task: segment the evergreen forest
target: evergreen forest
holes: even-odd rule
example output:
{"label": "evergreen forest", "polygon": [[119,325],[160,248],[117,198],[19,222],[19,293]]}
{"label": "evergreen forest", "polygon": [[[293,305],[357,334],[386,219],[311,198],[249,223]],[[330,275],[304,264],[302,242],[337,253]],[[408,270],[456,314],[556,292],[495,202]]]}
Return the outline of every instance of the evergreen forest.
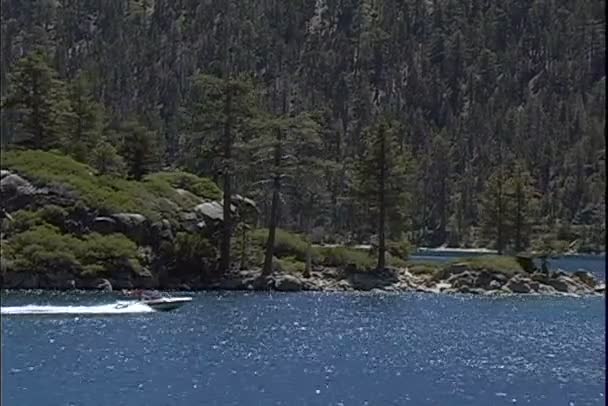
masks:
{"label": "evergreen forest", "polygon": [[[419,247],[488,247],[502,252],[541,251],[604,252],[606,207],[605,128],[605,2],[600,0],[240,0],[1,0],[1,126],[2,150],[53,150],[89,165],[101,174],[136,181],[160,170],[182,171],[214,180],[228,202],[237,194],[254,199],[260,212],[259,227],[269,228],[265,271],[269,273],[278,228],[313,236],[316,242],[374,244],[380,252],[377,268],[384,268],[384,252],[391,243],[405,241]],[[229,205],[224,205],[223,237],[219,243],[222,268],[230,267],[231,237],[237,232]]]}

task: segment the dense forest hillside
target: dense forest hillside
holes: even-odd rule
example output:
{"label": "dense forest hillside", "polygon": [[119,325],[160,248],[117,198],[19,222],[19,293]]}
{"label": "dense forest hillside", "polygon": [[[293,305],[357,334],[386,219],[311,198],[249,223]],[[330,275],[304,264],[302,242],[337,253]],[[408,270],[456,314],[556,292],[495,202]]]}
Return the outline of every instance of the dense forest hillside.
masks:
{"label": "dense forest hillside", "polygon": [[237,193],[257,199],[263,223],[297,231],[311,230],[342,241],[368,242],[378,232],[377,214],[387,218],[386,233],[391,240],[406,238],[416,245],[493,246],[503,249],[551,248],[602,251],[605,241],[605,2],[600,0],[407,0],[282,0],[246,1],[224,0],[120,0],[105,2],[89,0],[2,0],[1,16],[2,144],[60,150],[100,170],[137,179],[160,168],[186,170],[213,179],[228,193]]}

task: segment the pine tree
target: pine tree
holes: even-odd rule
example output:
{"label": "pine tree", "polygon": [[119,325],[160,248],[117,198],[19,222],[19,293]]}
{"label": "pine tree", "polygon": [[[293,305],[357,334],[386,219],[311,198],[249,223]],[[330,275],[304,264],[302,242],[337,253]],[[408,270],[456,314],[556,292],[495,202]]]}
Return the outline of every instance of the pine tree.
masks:
{"label": "pine tree", "polygon": [[250,82],[244,78],[221,78],[209,75],[199,75],[194,81],[194,89],[193,104],[186,112],[188,118],[186,132],[189,139],[189,145],[194,145],[193,159],[211,162],[211,170],[223,178],[223,198],[224,202],[222,239],[220,249],[220,269],[226,272],[230,267],[230,244],[233,226],[230,207],[233,191],[233,180],[235,175],[237,155],[236,146],[242,143],[243,136],[248,131],[249,125],[254,109],[254,88]]}
{"label": "pine tree", "polygon": [[507,196],[507,177],[506,168],[501,164],[490,176],[487,181],[481,199],[481,229],[484,237],[493,242],[495,247],[499,254],[502,254],[507,244],[508,227],[507,216],[509,200]]}
{"label": "pine tree", "polygon": [[101,175],[114,175],[121,176],[124,174],[126,165],[122,157],[118,153],[115,147],[107,140],[103,139],[94,147],[90,153],[89,162]]}
{"label": "pine tree", "polygon": [[147,128],[134,119],[130,119],[119,126],[117,133],[121,141],[119,150],[120,154],[125,160],[127,167],[127,174],[135,180],[141,180],[143,176],[155,170],[159,169],[161,152],[159,151],[157,133]]}
{"label": "pine tree", "polygon": [[336,163],[330,159],[323,159],[323,145],[320,136],[320,127],[317,121],[309,117],[299,123],[304,126],[305,136],[296,138],[294,145],[294,155],[293,176],[286,179],[291,185],[293,198],[298,201],[307,243],[306,258],[304,276],[310,276],[312,265],[312,243],[311,234],[314,218],[321,214],[321,208],[329,199],[327,185],[321,181],[326,173],[335,169]]}
{"label": "pine tree", "polygon": [[94,100],[91,94],[90,85],[85,76],[80,76],[71,85],[69,96],[69,100],[72,112],[67,133],[65,135],[64,150],[76,159],[86,163],[92,150],[100,141],[102,130],[102,110],[101,105]]}
{"label": "pine tree", "polygon": [[509,166],[500,166],[489,178],[482,198],[481,209],[482,232],[487,239],[494,242],[498,252],[502,254],[507,247],[511,247],[517,252],[524,250],[529,246],[531,227],[535,222],[538,203],[538,199],[534,180],[522,161],[516,161]]}
{"label": "pine tree", "polygon": [[[314,149],[314,145],[318,145],[319,125],[307,114],[303,113],[297,115],[284,113],[276,116],[267,115],[256,120],[256,137],[250,141],[249,145],[252,155],[252,159],[258,168],[257,175],[259,185],[269,185],[272,196],[269,220],[269,230],[262,273],[266,275],[272,273],[272,262],[276,232],[280,220],[279,215],[282,190],[285,185],[289,183],[294,186],[295,174],[302,166],[303,162],[312,157],[305,155],[298,155],[305,145]],[[286,112],[285,99],[283,111]]]}
{"label": "pine tree", "polygon": [[412,161],[407,150],[401,149],[397,140],[397,125],[384,118],[380,118],[378,123],[368,128],[364,134],[365,150],[356,167],[356,193],[363,199],[370,202],[372,212],[376,220],[378,239],[378,251],[377,270],[382,271],[385,267],[386,233],[387,218],[392,214],[402,209],[406,200],[412,169]]}
{"label": "pine tree", "polygon": [[70,107],[66,97],[65,83],[58,79],[56,71],[51,67],[46,54],[40,49],[36,49],[17,63],[11,77],[11,87],[8,95],[2,104],[2,108],[13,110],[17,115],[17,133],[15,139],[16,143],[35,149],[51,149],[60,145],[62,136],[68,127],[68,121],[71,114]]}
{"label": "pine tree", "polygon": [[519,252],[528,247],[531,227],[535,219],[535,210],[537,206],[537,198],[534,184],[534,180],[528,171],[527,171],[523,162],[519,161],[514,164],[511,177],[507,180],[507,193],[510,203],[508,206],[511,212],[507,213],[508,222],[512,229],[514,246],[515,251]]}

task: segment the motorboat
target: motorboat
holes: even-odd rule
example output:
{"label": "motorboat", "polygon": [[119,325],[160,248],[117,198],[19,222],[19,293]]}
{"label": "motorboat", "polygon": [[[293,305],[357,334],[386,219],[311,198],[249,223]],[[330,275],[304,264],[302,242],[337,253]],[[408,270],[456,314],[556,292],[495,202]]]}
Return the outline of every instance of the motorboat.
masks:
{"label": "motorboat", "polygon": [[192,301],[192,297],[173,297],[166,293],[162,293],[155,291],[143,291],[139,290],[134,292],[126,293],[129,296],[138,298],[138,303],[144,304],[157,311],[168,311],[176,309],[187,303]]}
{"label": "motorboat", "polygon": [[153,299],[145,299],[140,302],[150,307],[155,310],[160,311],[168,311],[176,309],[187,303],[192,301],[192,297],[176,297],[164,296],[159,298]]}

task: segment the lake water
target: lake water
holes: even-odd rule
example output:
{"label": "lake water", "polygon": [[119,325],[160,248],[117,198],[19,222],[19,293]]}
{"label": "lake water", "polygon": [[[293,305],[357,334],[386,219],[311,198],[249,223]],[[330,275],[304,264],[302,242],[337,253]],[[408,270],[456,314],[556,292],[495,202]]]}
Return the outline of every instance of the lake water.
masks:
{"label": "lake water", "polygon": [[[194,294],[194,301],[177,311],[166,313],[146,312],[146,308],[135,308],[131,314],[108,314],[119,296],[99,294],[46,294],[2,293],[3,309],[36,304],[61,314],[2,316],[2,405],[115,405],[460,405],[603,405],[605,401],[605,298],[476,297],[423,294],[380,295],[365,294],[275,293],[205,293]],[[567,269],[592,268],[597,260],[581,259]],[[74,306],[89,306],[92,314],[82,315],[82,309]]]}

